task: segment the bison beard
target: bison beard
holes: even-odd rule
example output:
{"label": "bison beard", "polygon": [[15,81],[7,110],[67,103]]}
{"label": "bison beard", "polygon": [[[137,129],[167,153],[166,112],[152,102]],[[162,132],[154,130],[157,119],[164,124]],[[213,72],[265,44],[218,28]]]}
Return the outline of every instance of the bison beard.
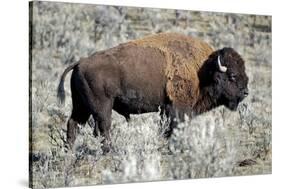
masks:
{"label": "bison beard", "polygon": [[165,134],[166,138],[170,136],[174,127],[184,118],[184,114],[191,116],[203,113],[223,104],[231,110],[236,110],[239,103],[247,96],[248,92],[247,86],[248,82],[248,78],[245,72],[244,62],[238,53],[231,48],[225,48],[215,51],[207,44],[200,40],[178,34],[160,34],[147,37],[143,39],[132,41],[107,50],[98,52],[87,58],[82,59],[77,63],[71,65],[66,69],[62,75],[58,89],[58,97],[63,102],[65,98],[64,87],[64,80],[67,73],[72,70],[71,82],[72,102],[73,106],[72,113],[67,124],[67,142],[71,148],[75,140],[78,129],[78,124],[85,124],[91,114],[95,121],[94,135],[100,134],[105,137],[105,146],[109,151],[110,137],[109,132],[111,124],[111,114],[113,109],[123,116],[128,120],[131,114],[138,114],[148,112],[156,112],[160,106],[161,111],[161,115],[165,115],[170,118],[170,125]]}

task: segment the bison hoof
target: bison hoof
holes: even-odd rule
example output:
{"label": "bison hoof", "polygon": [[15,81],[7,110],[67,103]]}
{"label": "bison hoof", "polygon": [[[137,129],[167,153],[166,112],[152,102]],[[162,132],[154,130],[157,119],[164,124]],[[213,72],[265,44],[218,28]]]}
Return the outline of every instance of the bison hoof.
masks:
{"label": "bison hoof", "polygon": [[103,156],[104,155],[108,153],[111,151],[111,146],[108,144],[103,144],[101,148],[103,152]]}

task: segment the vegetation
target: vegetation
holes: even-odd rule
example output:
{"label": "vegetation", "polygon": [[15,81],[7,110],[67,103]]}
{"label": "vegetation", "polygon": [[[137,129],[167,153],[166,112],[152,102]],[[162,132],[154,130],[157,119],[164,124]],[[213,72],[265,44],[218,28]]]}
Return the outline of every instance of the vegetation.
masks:
{"label": "vegetation", "polygon": [[[30,131],[32,131],[31,140],[30,165],[31,186],[37,188],[132,182],[159,180],[180,179],[227,176],[271,173],[271,116],[272,112],[271,83],[271,17],[267,16],[243,15],[219,13],[137,8],[42,2],[34,2],[31,10],[33,15],[32,26],[31,92],[32,106]],[[91,54],[96,51],[106,49],[121,43],[153,33],[174,31],[201,38],[216,48],[227,46],[233,47],[242,55],[246,63],[246,70],[249,77],[249,84],[250,94],[240,105],[237,112],[232,112],[225,108],[221,107],[192,119],[186,117],[186,121],[178,126],[169,140],[163,138],[162,134],[169,121],[160,122],[159,112],[139,115],[133,115],[131,120],[127,123],[123,117],[113,111],[111,136],[113,149],[108,154],[102,154],[102,137],[95,138],[92,133],[92,118],[86,125],[81,127],[73,149],[67,150],[64,145],[66,137],[66,122],[71,110],[71,96],[69,82],[66,82],[66,105],[61,107],[56,98],[56,91],[60,76],[67,65]]]}

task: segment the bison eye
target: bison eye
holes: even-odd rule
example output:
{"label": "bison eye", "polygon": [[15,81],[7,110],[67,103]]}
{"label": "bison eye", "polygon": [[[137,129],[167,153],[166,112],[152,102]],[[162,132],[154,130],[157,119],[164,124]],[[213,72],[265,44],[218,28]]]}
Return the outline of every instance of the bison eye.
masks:
{"label": "bison eye", "polygon": [[233,73],[232,72],[229,76],[230,81],[236,81],[236,75]]}

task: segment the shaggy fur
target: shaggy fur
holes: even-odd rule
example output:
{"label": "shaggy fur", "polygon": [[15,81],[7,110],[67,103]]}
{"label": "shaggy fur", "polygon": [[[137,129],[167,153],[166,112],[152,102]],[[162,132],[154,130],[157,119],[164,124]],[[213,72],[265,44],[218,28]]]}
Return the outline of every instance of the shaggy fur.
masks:
{"label": "shaggy fur", "polygon": [[197,73],[201,67],[204,62],[213,51],[212,47],[206,43],[198,39],[183,35],[174,33],[164,33],[162,34],[154,35],[130,42],[138,46],[154,48],[158,49],[165,55],[166,59],[165,74],[167,79],[166,90],[170,100],[175,104],[179,106],[184,106],[189,107],[191,110],[199,97],[199,81]]}

